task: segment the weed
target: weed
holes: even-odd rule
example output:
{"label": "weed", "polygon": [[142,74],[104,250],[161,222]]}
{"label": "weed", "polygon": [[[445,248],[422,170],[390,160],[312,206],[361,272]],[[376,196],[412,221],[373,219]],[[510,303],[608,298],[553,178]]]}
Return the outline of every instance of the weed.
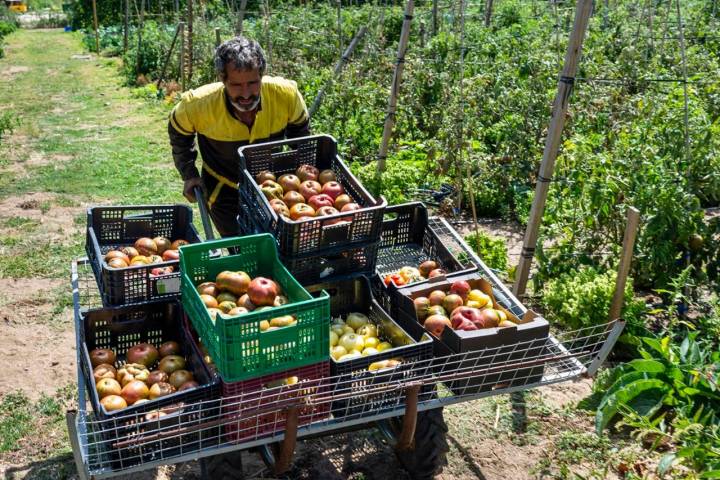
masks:
{"label": "weed", "polygon": [[22,392],[11,392],[3,397],[0,406],[0,453],[17,449],[17,442],[31,431],[32,420],[31,409],[31,404],[28,398]]}

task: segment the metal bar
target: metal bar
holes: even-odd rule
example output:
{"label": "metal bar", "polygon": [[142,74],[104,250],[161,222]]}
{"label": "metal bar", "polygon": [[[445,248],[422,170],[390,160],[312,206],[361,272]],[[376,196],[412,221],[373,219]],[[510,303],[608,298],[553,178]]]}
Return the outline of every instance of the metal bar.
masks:
{"label": "metal bar", "polygon": [[617,340],[620,336],[625,326],[626,322],[623,320],[618,320],[612,324],[612,327],[607,339],[597,354],[588,367],[585,375],[589,377],[594,377],[602,363],[604,362],[614,346]]}
{"label": "metal bar", "polygon": [[82,450],[76,422],[77,418],[77,410],[68,410],[66,413],[66,422],[70,441],[77,472],[80,480],[89,480],[87,469],[82,458]]}

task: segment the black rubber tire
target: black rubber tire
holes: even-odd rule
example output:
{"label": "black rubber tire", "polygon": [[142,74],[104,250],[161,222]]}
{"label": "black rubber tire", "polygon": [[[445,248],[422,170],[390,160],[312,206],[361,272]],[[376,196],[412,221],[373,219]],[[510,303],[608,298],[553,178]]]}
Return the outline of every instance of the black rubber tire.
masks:
{"label": "black rubber tire", "polygon": [[[394,451],[400,463],[413,480],[430,480],[440,473],[447,464],[447,455],[449,448],[447,441],[448,428],[444,420],[442,408],[418,412],[414,439],[415,449],[406,451]],[[390,421],[394,431],[398,436],[402,428],[402,416]]]}
{"label": "black rubber tire", "polygon": [[201,472],[201,478],[204,480],[242,480],[244,477],[242,465],[242,451],[234,451],[229,453],[216,455],[211,457],[207,457],[200,460]]}

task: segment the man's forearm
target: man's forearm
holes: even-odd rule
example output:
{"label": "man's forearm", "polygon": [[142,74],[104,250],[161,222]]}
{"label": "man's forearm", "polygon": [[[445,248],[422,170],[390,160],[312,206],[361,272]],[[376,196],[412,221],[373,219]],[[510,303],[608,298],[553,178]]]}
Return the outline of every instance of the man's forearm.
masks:
{"label": "man's forearm", "polygon": [[199,173],[195,163],[197,156],[197,151],[195,147],[195,135],[184,135],[179,132],[169,123],[168,126],[168,131],[170,142],[172,149],[172,153],[175,165],[183,180],[198,177]]}
{"label": "man's forearm", "polygon": [[286,138],[296,138],[300,137],[309,136],[310,134],[309,124],[309,120],[307,120],[300,124],[294,125],[296,124],[288,124],[286,128]]}

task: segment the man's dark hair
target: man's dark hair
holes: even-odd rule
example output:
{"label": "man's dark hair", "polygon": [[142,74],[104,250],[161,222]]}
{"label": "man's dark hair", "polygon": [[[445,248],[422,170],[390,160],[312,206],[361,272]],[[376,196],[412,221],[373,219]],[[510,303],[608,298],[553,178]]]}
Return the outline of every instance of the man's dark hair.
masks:
{"label": "man's dark hair", "polygon": [[242,36],[238,36],[225,42],[218,46],[215,53],[214,62],[216,73],[223,82],[227,76],[227,66],[231,64],[235,70],[252,70],[257,69],[261,77],[265,73],[266,63],[264,52],[260,46],[256,41],[248,39]]}

